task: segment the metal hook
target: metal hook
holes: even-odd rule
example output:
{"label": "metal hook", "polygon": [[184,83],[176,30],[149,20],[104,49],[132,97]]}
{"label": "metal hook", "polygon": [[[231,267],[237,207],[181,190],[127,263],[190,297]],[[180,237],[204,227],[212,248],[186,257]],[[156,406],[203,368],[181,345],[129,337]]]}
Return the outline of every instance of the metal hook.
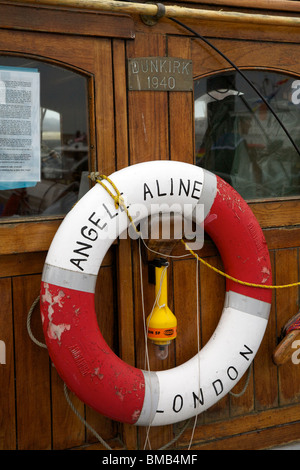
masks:
{"label": "metal hook", "polygon": [[[157,24],[160,18],[163,18],[161,17],[165,16],[166,10],[165,6],[163,4],[159,3],[155,3],[156,6],[157,4],[157,11],[156,15],[152,16],[141,14],[140,17],[143,22],[148,26],[153,26]],[[151,3],[153,2],[148,2]]]}

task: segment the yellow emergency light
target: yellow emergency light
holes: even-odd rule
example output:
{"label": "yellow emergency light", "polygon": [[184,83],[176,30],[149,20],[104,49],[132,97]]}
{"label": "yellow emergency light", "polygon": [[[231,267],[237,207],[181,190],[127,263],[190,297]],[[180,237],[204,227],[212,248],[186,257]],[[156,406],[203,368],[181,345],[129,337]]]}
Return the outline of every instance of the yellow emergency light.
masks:
{"label": "yellow emergency light", "polygon": [[163,259],[156,259],[151,263],[155,270],[155,305],[152,311],[146,320],[147,330],[147,337],[153,342],[156,347],[155,352],[156,356],[160,359],[165,359],[168,355],[168,348],[171,341],[175,339],[177,335],[177,319],[170,309],[167,304],[168,299],[167,288],[167,270],[169,263]]}

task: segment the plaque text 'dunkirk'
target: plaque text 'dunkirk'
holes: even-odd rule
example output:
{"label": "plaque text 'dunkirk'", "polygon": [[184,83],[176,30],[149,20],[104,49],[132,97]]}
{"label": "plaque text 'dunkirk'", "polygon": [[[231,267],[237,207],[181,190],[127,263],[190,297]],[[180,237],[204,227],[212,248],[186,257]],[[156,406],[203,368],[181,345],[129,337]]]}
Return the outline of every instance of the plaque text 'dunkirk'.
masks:
{"label": "plaque text 'dunkirk'", "polygon": [[143,57],[141,58],[134,58],[128,59],[128,78],[129,90],[138,91],[193,91],[193,84],[192,61],[187,59],[168,57]]}

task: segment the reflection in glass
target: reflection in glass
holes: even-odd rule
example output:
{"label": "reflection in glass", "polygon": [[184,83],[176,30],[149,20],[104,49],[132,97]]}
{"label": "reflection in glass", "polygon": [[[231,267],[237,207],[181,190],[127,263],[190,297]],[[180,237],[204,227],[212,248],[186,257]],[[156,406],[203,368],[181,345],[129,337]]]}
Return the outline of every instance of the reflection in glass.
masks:
{"label": "reflection in glass", "polygon": [[[216,173],[228,182],[245,198],[250,199],[283,197],[300,195],[300,157],[283,129],[262,100],[237,72],[231,72],[200,79],[195,82],[195,134],[196,164]],[[261,71],[246,71],[247,76],[269,102],[288,130],[298,147],[300,147],[300,81],[292,77],[273,72]]]}
{"label": "reflection in glass", "polygon": [[0,189],[0,217],[14,218],[39,215],[44,216],[63,215],[69,211],[81,195],[89,189],[88,175],[89,150],[88,139],[87,78],[66,69],[38,61],[6,56],[1,56],[0,61],[1,66],[33,68],[38,70],[40,74],[40,99],[41,107],[40,111],[41,127],[41,180],[32,187],[24,187],[12,189]]}

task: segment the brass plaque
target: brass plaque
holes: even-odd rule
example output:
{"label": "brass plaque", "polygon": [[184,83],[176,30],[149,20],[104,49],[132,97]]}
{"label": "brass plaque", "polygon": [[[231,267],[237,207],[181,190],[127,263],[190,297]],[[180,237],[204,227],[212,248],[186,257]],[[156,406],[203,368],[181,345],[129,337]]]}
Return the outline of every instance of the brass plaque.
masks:
{"label": "brass plaque", "polygon": [[143,57],[141,58],[134,58],[128,59],[128,84],[129,90],[136,91],[193,91],[193,85],[192,60],[179,58],[167,57]]}

